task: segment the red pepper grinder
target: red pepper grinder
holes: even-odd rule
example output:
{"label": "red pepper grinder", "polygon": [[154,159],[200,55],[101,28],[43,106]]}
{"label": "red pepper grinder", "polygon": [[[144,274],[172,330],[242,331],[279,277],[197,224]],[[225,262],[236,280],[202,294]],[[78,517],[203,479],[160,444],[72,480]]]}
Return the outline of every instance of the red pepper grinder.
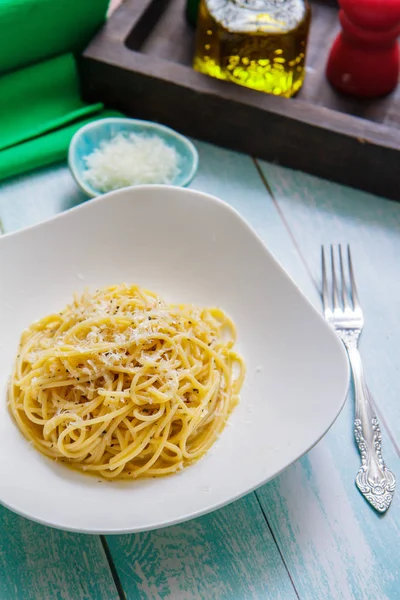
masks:
{"label": "red pepper grinder", "polygon": [[327,77],[332,84],[343,93],[366,98],[380,96],[388,93],[396,87],[399,75],[399,45],[397,39],[400,33],[400,0],[339,0],[340,7],[339,18],[342,28],[331,49],[327,65]]}

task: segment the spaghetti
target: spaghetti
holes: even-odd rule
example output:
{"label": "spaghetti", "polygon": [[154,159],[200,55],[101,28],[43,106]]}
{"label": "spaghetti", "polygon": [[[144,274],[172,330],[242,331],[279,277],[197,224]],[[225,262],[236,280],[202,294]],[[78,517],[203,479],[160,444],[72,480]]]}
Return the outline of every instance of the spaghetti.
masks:
{"label": "spaghetti", "polygon": [[8,402],[12,414],[19,428],[36,449],[51,458],[61,460],[82,471],[87,471],[109,479],[132,479],[145,476],[160,476],[176,472],[201,457],[218,437],[236,403],[244,375],[244,361],[233,349],[236,334],[234,324],[220,308],[200,308],[190,305],[168,305],[155,294],[136,286],[121,285],[106,288],[78,296],[60,313],[48,316],[36,322],[23,333],[13,374],[10,381]]}

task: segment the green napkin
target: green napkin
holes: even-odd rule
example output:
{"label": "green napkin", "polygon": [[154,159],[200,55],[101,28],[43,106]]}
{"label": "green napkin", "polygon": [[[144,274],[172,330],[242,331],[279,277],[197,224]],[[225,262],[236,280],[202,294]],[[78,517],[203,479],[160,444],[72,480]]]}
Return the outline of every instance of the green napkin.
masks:
{"label": "green napkin", "polygon": [[13,176],[66,159],[70,140],[76,131],[81,127],[92,121],[95,118],[118,117],[122,116],[120,112],[109,110],[105,110],[93,117],[76,122],[67,126],[44,135],[14,146],[0,152],[0,180]]}
{"label": "green napkin", "polygon": [[70,140],[77,129],[94,119],[104,116],[122,116],[114,111],[101,112],[104,106],[100,103],[89,105],[81,101],[78,76],[73,52],[82,50],[104,21],[109,0],[0,0],[0,74],[0,119],[0,180],[12,176],[65,159]]}
{"label": "green napkin", "polygon": [[0,0],[0,72],[10,71],[26,65],[35,63],[51,57],[69,52],[81,52],[104,21],[109,0]]}
{"label": "green napkin", "polygon": [[101,103],[90,105],[85,104],[81,101],[75,62],[71,53],[7,74],[0,78],[0,115],[4,116],[0,121],[0,151],[23,141],[37,136],[81,118],[100,111],[102,107]]}

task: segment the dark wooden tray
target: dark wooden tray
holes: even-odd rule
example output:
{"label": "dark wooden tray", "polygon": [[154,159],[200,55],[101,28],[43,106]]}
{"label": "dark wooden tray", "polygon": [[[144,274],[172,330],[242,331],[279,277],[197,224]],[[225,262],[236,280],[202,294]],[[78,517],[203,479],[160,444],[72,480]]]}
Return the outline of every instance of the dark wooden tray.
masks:
{"label": "dark wooden tray", "polygon": [[81,79],[84,97],[90,101],[96,99],[136,117],[160,121],[186,134],[307,172],[400,201],[400,87],[391,96],[371,101],[360,101],[344,97],[334,91],[326,81],[324,70],[330,46],[338,29],[336,5],[328,0],[314,0],[312,4],[313,18],[307,56],[307,77],[303,88],[296,98],[286,99],[261,93],[199,74],[191,69],[194,33],[184,16],[185,0],[126,0],[86,49],[80,62]]}

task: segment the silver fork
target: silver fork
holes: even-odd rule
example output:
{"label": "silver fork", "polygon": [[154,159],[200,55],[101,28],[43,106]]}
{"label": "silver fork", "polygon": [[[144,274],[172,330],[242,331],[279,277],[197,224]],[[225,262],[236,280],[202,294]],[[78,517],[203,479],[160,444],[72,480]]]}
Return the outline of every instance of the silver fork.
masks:
{"label": "silver fork", "polygon": [[342,249],[340,244],[336,255],[339,259],[340,277],[340,286],[338,282],[334,247],[330,246],[330,258],[332,277],[332,286],[329,291],[324,247],[322,245],[322,298],[325,318],[335,331],[346,348],[352,369],[355,393],[355,410],[354,433],[361,457],[361,466],[357,474],[355,482],[359,490],[375,509],[381,513],[385,512],[390,506],[394,493],[396,483],[394,474],[387,468],[383,459],[381,449],[381,431],[379,423],[373,409],[371,394],[365,382],[360,354],[358,348],[359,338],[364,326],[364,316],[358,298],[350,250],[350,246],[347,247],[348,272],[349,276],[347,284]]}

